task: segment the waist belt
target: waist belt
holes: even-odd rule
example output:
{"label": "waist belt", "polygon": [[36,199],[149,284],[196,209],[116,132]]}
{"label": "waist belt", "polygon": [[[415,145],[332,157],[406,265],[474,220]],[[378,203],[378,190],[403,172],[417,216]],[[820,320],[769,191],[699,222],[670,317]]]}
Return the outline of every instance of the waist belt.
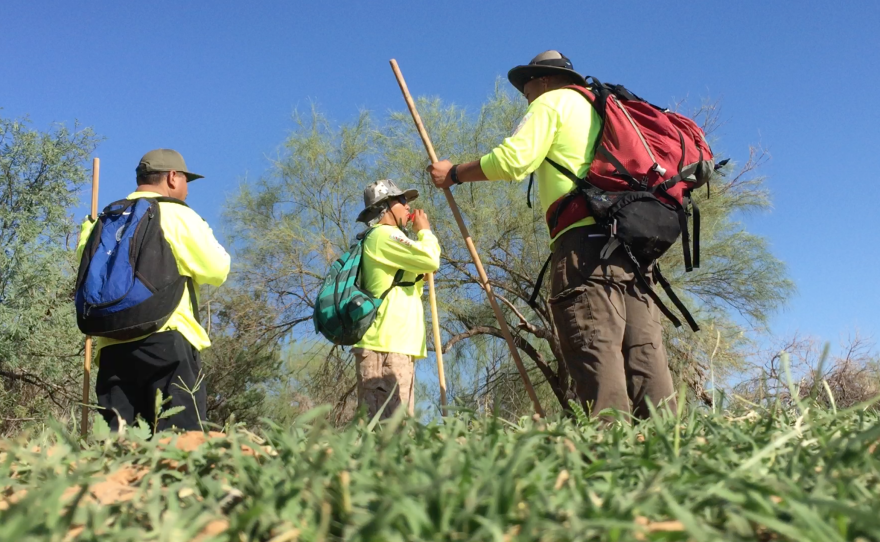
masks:
{"label": "waist belt", "polygon": [[585,196],[579,193],[570,193],[558,199],[550,205],[545,215],[545,219],[549,229],[551,239],[554,238],[561,232],[573,224],[590,216],[591,217]]}

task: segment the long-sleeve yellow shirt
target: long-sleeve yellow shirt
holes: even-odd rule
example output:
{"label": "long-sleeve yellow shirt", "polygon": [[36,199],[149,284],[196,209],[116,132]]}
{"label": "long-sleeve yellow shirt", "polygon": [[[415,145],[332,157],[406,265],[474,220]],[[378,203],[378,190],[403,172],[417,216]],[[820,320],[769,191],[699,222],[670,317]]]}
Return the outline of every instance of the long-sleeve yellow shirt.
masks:
{"label": "long-sleeve yellow shirt", "polygon": [[[404,270],[401,282],[413,282],[417,275],[436,271],[439,267],[441,249],[436,236],[429,230],[420,230],[415,241],[408,238],[398,228],[387,225],[376,225],[364,242],[361,286],[378,297],[390,287],[398,270]],[[412,285],[392,288],[378,309],[376,318],[362,339],[354,346],[380,352],[397,353],[422,358],[427,356],[425,316],[421,297],[425,281],[421,280]]]}
{"label": "long-sleeve yellow shirt", "polygon": [[[175,257],[179,274],[191,277],[196,286],[196,296],[198,296],[198,287],[204,284],[219,286],[226,280],[230,267],[230,256],[216,239],[206,221],[187,206],[169,202],[159,202],[161,227]],[[166,323],[159,331],[178,330],[199,351],[211,345],[205,329],[195,320],[187,285],[177,308]],[[76,253],[79,261],[95,223],[86,218],[82,226]],[[96,339],[96,350],[110,345],[129,341],[122,341],[101,337]],[[146,197],[161,197],[153,192],[134,192],[126,197],[130,200]]]}
{"label": "long-sleeve yellow shirt", "polygon": [[[593,159],[595,143],[603,126],[600,117],[584,96],[572,89],[559,89],[544,93],[530,104],[520,124],[514,133],[480,160],[482,170],[489,180],[521,180],[535,172],[538,193],[544,214],[555,201],[572,190],[574,183],[544,159],[548,157],[582,178],[588,170]],[[573,224],[560,232],[554,239],[571,229],[596,223],[591,216]]]}

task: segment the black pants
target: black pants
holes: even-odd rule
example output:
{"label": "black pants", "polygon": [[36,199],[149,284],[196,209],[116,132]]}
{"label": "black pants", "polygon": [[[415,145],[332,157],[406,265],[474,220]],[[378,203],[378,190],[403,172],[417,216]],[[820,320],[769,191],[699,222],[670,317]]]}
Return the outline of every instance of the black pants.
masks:
{"label": "black pants", "polygon": [[97,403],[102,407],[101,413],[113,431],[118,430],[120,416],[130,426],[139,415],[152,427],[156,417],[155,407],[157,390],[161,391],[163,400],[171,396],[171,401],[162,405],[160,412],[179,406],[184,410],[157,422],[157,431],[174,427],[186,430],[201,430],[199,420],[204,422],[206,418],[206,391],[203,382],[193,396],[183,388],[194,389],[201,369],[199,352],[177,331],[166,331],[154,334],[142,340],[104,347],[101,351],[96,386]]}

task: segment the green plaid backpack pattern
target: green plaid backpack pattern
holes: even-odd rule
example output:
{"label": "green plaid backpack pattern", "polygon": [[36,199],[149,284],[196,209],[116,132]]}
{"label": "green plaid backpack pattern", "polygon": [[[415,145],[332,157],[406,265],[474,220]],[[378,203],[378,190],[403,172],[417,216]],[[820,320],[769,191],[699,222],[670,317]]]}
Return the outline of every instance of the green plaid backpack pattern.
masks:
{"label": "green plaid backpack pattern", "polygon": [[359,285],[363,256],[363,244],[372,227],[363,234],[358,236],[357,242],[332,265],[318,293],[314,306],[313,317],[316,333],[320,333],[330,341],[338,345],[353,345],[360,340],[375,320],[378,310],[387,294],[396,286],[412,286],[416,282],[400,283],[403,273],[402,269],[396,273],[391,286],[377,298]]}

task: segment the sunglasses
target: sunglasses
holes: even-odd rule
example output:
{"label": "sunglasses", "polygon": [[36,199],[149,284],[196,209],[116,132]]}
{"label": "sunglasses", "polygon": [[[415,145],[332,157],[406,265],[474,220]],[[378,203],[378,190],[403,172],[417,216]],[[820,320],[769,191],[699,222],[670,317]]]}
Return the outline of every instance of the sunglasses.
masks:
{"label": "sunglasses", "polygon": [[526,96],[525,85],[528,84],[528,83],[537,79],[541,79],[547,77],[542,75],[540,76],[531,76],[527,79],[523,85],[522,95]]}

